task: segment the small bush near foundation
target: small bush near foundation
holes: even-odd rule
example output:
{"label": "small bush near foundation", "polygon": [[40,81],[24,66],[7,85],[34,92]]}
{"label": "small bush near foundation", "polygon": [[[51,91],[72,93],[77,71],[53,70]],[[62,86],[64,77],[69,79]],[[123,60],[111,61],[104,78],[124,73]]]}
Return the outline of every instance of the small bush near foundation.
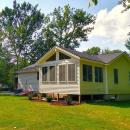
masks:
{"label": "small bush near foundation", "polygon": [[50,96],[47,97],[47,102],[51,102],[52,101],[52,97]]}
{"label": "small bush near foundation", "polygon": [[34,95],[33,92],[30,92],[28,95],[28,99],[31,100],[32,100]]}
{"label": "small bush near foundation", "polygon": [[65,100],[67,104],[71,104],[72,102],[72,97],[71,96],[67,96],[66,95]]}

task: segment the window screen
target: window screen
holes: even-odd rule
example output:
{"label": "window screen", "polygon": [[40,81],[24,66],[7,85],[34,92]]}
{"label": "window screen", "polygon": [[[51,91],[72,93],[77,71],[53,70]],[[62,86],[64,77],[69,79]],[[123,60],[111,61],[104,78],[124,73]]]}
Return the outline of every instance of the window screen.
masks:
{"label": "window screen", "polygon": [[59,65],[59,81],[62,81],[60,82],[65,81],[66,81],[66,65]]}
{"label": "window screen", "polygon": [[75,68],[76,70],[75,64],[68,64],[68,81],[75,81],[76,79],[76,73]]}
{"label": "window screen", "polygon": [[55,75],[55,66],[50,66],[50,81],[55,81],[56,77],[55,79],[56,76]]}

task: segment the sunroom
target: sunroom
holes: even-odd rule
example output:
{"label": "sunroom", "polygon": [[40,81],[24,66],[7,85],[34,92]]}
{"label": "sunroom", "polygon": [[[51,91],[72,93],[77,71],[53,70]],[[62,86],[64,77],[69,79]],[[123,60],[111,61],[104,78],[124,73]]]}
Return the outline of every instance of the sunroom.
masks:
{"label": "sunroom", "polygon": [[47,93],[64,94],[72,94],[79,95],[80,93],[80,74],[79,70],[80,72],[79,66],[80,68],[79,60],[77,59],[72,55],[62,51],[62,52],[58,49],[56,49],[52,52],[51,50],[51,56],[48,56],[49,54],[46,56],[45,54],[44,60],[46,61],[40,61],[39,70],[39,92],[42,93]]}

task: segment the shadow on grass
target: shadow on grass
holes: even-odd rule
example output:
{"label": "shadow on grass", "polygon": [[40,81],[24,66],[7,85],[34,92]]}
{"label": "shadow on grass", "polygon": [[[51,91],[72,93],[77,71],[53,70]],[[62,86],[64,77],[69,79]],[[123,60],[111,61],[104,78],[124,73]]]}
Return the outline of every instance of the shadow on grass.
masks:
{"label": "shadow on grass", "polygon": [[122,108],[130,108],[130,101],[89,101],[85,103],[89,104],[96,105],[108,106],[112,106]]}

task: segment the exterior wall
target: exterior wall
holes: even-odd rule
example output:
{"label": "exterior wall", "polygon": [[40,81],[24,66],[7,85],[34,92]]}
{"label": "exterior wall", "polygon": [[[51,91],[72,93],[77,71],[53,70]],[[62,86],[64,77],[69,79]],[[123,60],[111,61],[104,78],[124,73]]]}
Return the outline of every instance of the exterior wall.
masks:
{"label": "exterior wall", "polygon": [[[67,60],[61,60],[49,62],[44,63],[46,64],[41,65],[41,67],[39,71],[40,73],[39,72],[40,76],[40,85],[39,89],[40,93],[52,93],[67,94],[72,94],[79,95],[80,93],[80,65],[78,60],[72,59],[67,59],[69,60],[65,59]],[[76,82],[68,83],[69,82],[64,83],[60,83],[59,80],[59,76],[58,65],[69,64],[73,64],[71,63],[76,64]],[[53,83],[46,83],[42,82],[42,67],[45,66],[50,66],[52,65],[56,65],[57,70],[56,73],[57,78],[57,82]]]}
{"label": "exterior wall", "polygon": [[[105,94],[106,89],[105,87],[106,85],[105,80],[106,82],[105,71],[105,66],[99,63],[98,65],[98,63],[85,60],[80,60],[80,91],[81,95],[94,94]],[[92,66],[92,72],[93,82],[83,81],[83,64],[90,65]],[[99,83],[101,82],[95,82],[95,78],[94,67],[102,67],[103,69],[103,82]]]}
{"label": "exterior wall", "polygon": [[[108,75],[108,93],[111,94],[130,94],[130,83],[128,74],[130,71],[130,64],[127,60],[125,56],[123,56],[121,57],[116,60],[111,64],[107,67]],[[114,84],[114,76],[113,69],[118,69],[118,84]]]}
{"label": "exterior wall", "polygon": [[18,88],[26,89],[28,87],[33,87],[31,88],[35,91],[38,91],[39,81],[37,79],[37,72],[32,72],[34,73],[24,73],[18,74]]}

